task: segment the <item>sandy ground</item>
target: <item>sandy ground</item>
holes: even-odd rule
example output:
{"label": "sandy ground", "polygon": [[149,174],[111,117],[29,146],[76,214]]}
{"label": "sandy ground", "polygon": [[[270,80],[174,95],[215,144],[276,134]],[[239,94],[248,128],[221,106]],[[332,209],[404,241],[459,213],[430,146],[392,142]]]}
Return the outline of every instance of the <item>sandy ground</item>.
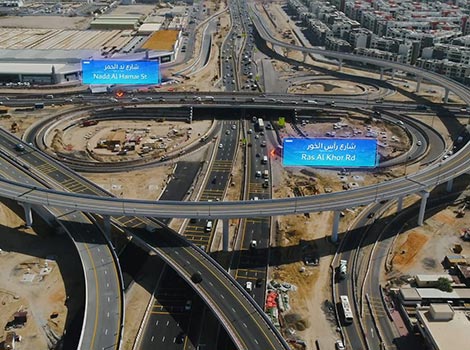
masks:
{"label": "sandy ground", "polygon": [[84,30],[88,28],[90,23],[92,19],[91,17],[76,17],[54,16],[22,16],[20,17],[0,17],[0,27],[23,28],[53,29],[79,29]]}
{"label": "sandy ground", "polygon": [[[32,229],[25,229],[23,220],[16,211],[22,215],[22,209],[11,201],[0,202],[0,266],[0,293],[1,307],[0,320],[2,329],[11,320],[14,313],[18,311],[28,311],[28,320],[23,328],[13,329],[17,334],[22,335],[21,349],[46,349],[57,341],[63,334],[67,317],[71,318],[83,305],[83,286],[81,265],[74,247],[67,236],[56,235],[50,227],[35,217],[35,223]],[[4,340],[5,332],[0,335],[0,343]],[[51,317],[52,313],[57,313],[57,317]],[[66,295],[70,296],[66,305]]]}
{"label": "sandy ground", "polygon": [[[470,227],[470,215],[467,208],[465,217],[459,218],[456,217],[456,211],[463,206],[461,202],[447,206],[425,220],[425,224],[420,227],[415,227],[416,217],[407,226],[413,228],[403,230],[396,240],[391,253],[391,257],[392,270],[385,278],[395,280],[402,276],[412,276],[416,274],[446,273],[441,263],[446,255],[454,254],[453,249],[456,244],[462,245],[463,250],[461,254],[469,256],[470,250],[470,242],[462,241],[461,236],[464,228]],[[469,188],[467,184],[467,190],[460,198],[470,195]]]}
{"label": "sandy ground", "polygon": [[288,88],[288,93],[311,94],[341,94],[356,95],[360,95],[365,93],[365,88],[361,85],[350,82],[338,80],[330,80],[327,79],[319,81],[313,81],[305,83],[299,84],[296,83],[295,85]]}
{"label": "sandy ground", "polygon": [[[201,136],[207,133],[213,123],[209,120],[195,121],[191,124],[177,121],[166,121],[161,117],[160,121],[152,120],[140,121],[136,120],[122,121],[100,121],[96,126],[82,127],[77,125],[66,129],[70,122],[57,125],[54,132],[49,133],[45,144],[56,151],[74,154],[78,157],[91,158],[98,161],[119,161],[137,159],[157,159],[165,155],[173,154],[192,144],[199,142]],[[129,151],[125,156],[104,148],[97,147],[101,140],[106,140],[120,130],[126,131],[126,139],[141,137],[141,141],[134,151]],[[144,154],[141,147],[145,144],[152,146],[153,150]]]}

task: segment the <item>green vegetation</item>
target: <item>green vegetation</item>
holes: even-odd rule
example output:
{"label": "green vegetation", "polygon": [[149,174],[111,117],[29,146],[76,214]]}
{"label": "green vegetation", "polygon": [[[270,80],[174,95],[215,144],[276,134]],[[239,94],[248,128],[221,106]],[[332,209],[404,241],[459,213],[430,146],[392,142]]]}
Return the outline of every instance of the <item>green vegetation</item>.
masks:
{"label": "green vegetation", "polygon": [[452,292],[453,289],[451,285],[451,282],[446,278],[440,277],[442,278],[438,278],[436,288],[437,288],[442,291],[448,292]]}

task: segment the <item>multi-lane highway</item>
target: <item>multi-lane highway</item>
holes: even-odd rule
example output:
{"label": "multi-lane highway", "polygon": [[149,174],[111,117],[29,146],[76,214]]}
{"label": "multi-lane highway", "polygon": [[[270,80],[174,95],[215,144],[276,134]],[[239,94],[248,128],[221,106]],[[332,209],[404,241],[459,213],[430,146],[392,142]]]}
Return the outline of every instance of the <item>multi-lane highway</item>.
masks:
{"label": "multi-lane highway", "polygon": [[[121,215],[116,215],[118,221],[122,226],[129,225],[128,229],[136,231],[136,235],[149,244],[155,252],[195,289],[219,319],[237,347],[241,349],[250,349],[259,347],[265,349],[287,349],[287,345],[280,334],[272,325],[257,304],[251,299],[231,276],[227,273],[215,262],[185,239],[161,224],[144,221],[132,218],[132,213]],[[89,193],[93,189],[102,195],[106,195],[104,191],[98,189],[92,184],[75,174],[69,169],[54,161],[28,145],[24,145],[24,150],[13,158],[21,158],[19,164],[26,170],[35,172],[40,170],[49,182],[57,182],[64,186],[81,193]],[[8,154],[17,147],[18,140],[4,131],[0,130],[3,135],[1,146],[10,152],[2,152],[1,156],[11,158]],[[22,202],[27,201],[28,192],[24,191],[16,199]],[[50,191],[30,184],[29,193],[37,191]],[[201,281],[193,282],[195,273],[202,277]],[[50,206],[46,199],[38,205]],[[84,212],[93,212],[92,208],[88,207]]]}

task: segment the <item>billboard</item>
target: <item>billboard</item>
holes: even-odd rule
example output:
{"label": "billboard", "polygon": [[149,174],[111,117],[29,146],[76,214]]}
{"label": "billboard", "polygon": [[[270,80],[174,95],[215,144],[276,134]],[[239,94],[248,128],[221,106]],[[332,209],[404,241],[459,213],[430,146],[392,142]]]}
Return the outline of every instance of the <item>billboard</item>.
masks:
{"label": "billboard", "polygon": [[83,84],[109,85],[116,84],[123,84],[127,85],[132,84],[142,84],[153,85],[160,83],[159,63],[155,61],[147,61],[143,60],[137,61],[113,60],[82,60],[82,78]]}
{"label": "billboard", "polygon": [[377,158],[377,143],[375,139],[356,139],[346,138],[342,139],[334,138],[287,138],[283,140],[283,166],[306,166],[329,167],[354,168],[359,167],[375,167]]}

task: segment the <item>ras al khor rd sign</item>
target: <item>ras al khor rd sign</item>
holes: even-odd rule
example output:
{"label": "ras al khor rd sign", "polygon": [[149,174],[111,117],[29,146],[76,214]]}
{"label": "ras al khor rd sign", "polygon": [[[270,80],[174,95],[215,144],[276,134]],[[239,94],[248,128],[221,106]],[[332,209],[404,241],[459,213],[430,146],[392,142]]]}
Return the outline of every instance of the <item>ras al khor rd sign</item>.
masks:
{"label": "ras al khor rd sign", "polygon": [[377,160],[377,143],[375,139],[327,138],[307,138],[303,139],[297,138],[287,138],[283,140],[283,166],[306,166],[329,167],[354,168],[359,167],[375,167]]}

